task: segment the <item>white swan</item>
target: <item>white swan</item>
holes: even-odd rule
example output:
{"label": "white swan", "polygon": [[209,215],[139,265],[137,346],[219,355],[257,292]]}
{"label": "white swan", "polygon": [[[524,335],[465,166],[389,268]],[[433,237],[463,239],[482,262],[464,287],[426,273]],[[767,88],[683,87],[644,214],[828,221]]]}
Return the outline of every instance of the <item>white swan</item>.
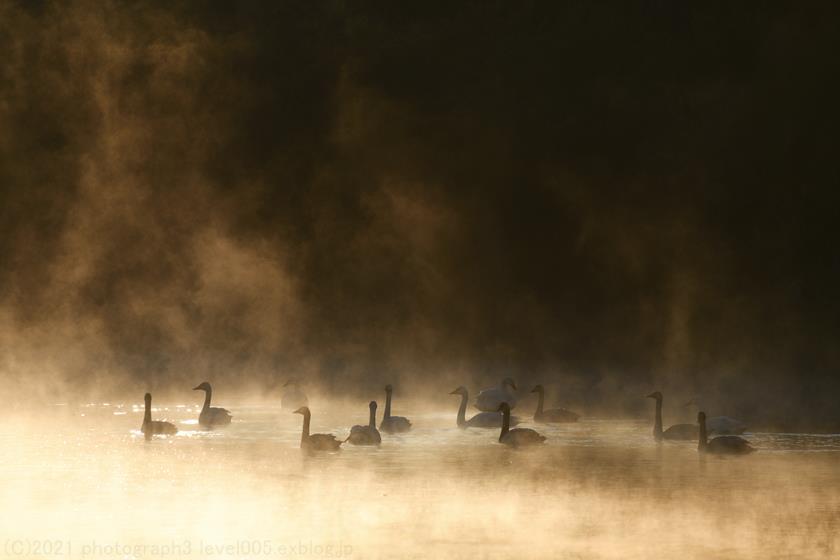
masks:
{"label": "white swan", "polygon": [[204,404],[199,416],[199,425],[206,428],[230,424],[232,417],[229,411],[223,408],[214,407],[210,407],[212,392],[212,388],[208,382],[203,382],[192,390],[201,390],[205,391],[205,399]]}
{"label": "white swan", "polygon": [[382,422],[380,424],[380,429],[386,432],[391,433],[405,432],[410,430],[411,426],[411,422],[406,417],[391,416],[391,402],[393,389],[390,384],[385,386],[386,396],[386,403]]}
{"label": "white swan", "polygon": [[152,398],[150,393],[146,393],[144,397],[145,403],[145,409],[143,422],[141,428],[141,432],[145,435],[146,439],[150,439],[154,435],[175,435],[178,431],[177,427],[171,423],[163,421],[153,421],[151,418],[151,402]]}
{"label": "white swan", "polygon": [[510,429],[510,407],[506,402],[502,402],[499,406],[499,410],[503,415],[503,421],[499,439],[499,442],[510,446],[517,447],[531,445],[541,444],[547,439],[534,430],[527,428],[518,428]]}
{"label": "white swan", "polygon": [[[716,416],[707,418],[707,428],[710,434],[725,435],[734,435],[743,434],[747,429],[747,425],[743,422],[734,418],[726,416]],[[684,406],[695,406],[699,409],[705,408],[699,403],[697,397],[688,401]]]}
{"label": "white swan", "polygon": [[706,416],[704,412],[700,411],[698,415],[699,432],[698,451],[719,454],[747,454],[756,451],[749,443],[748,441],[738,436],[732,435],[718,436],[707,442],[707,435]]}
{"label": "white swan", "polygon": [[695,440],[698,436],[698,427],[692,424],[676,424],[663,431],[662,410],[663,396],[661,392],[657,391],[646,396],[646,398],[652,398],[656,400],[655,421],[653,432],[654,438],[659,442],[663,439],[684,441]]}
{"label": "white swan", "polygon": [[348,441],[354,445],[379,445],[381,442],[381,436],[376,427],[376,414],[377,404],[374,400],[369,403],[369,424],[365,426],[361,425],[354,425],[351,429],[350,436],[344,441]]}
{"label": "white swan", "polygon": [[284,392],[281,399],[281,409],[288,410],[296,409],[304,406],[308,406],[308,399],[306,395],[300,387],[300,382],[296,379],[289,379],[283,386],[284,388],[289,387]]}
{"label": "white swan", "polygon": [[579,415],[564,408],[543,410],[544,402],[544,389],[542,385],[536,385],[532,391],[538,393],[538,404],[534,416],[535,422],[550,423],[572,423],[578,421]]}
{"label": "white swan", "polygon": [[499,405],[503,402],[507,403],[512,410],[516,405],[516,397],[507,389],[509,387],[516,391],[517,387],[511,378],[505,378],[498,386],[481,390],[477,396],[474,406],[481,411],[490,412],[497,412],[499,409]]}
{"label": "white swan", "polygon": [[302,414],[304,418],[301,440],[301,449],[320,451],[325,451],[338,450],[343,442],[336,439],[334,435],[330,434],[309,434],[310,428],[311,413],[308,407],[300,407],[292,413]]}
{"label": "white swan", "polygon": [[[501,412],[479,412],[467,420],[465,416],[468,400],[468,391],[465,387],[461,386],[449,393],[455,395],[461,395],[461,400],[457,418],[457,425],[461,428],[475,427],[482,428],[498,428],[502,426],[503,418]],[[513,416],[510,421],[510,425],[515,425],[519,423],[519,419]]]}

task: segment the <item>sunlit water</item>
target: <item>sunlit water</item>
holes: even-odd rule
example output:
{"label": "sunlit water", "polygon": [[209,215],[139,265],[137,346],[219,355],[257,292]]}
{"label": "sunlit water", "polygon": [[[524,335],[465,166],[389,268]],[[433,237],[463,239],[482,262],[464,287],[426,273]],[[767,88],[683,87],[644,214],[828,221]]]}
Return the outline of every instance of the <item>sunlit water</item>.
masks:
{"label": "sunlit water", "polygon": [[[512,450],[497,443],[498,431],[454,427],[454,411],[434,414],[400,408],[416,425],[409,434],[384,437],[380,448],[346,446],[338,453],[309,456],[298,449],[302,419],[272,406],[229,406],[235,417],[232,426],[213,432],[198,430],[195,407],[162,406],[153,416],[174,421],[182,431],[176,436],[145,441],[138,431],[143,409],[130,405],[98,404],[82,407],[54,407],[38,415],[42,420],[12,421],[0,434],[4,452],[0,461],[0,552],[3,558],[548,558],[588,559],[669,558],[827,558],[840,556],[840,436],[793,434],[747,434],[760,452],[744,457],[700,457],[694,443],[654,443],[649,422],[586,419],[574,425],[536,426],[549,440],[538,449]],[[366,406],[356,412],[326,413],[313,405],[313,432],[331,432],[344,439],[352,424],[366,423]]]}

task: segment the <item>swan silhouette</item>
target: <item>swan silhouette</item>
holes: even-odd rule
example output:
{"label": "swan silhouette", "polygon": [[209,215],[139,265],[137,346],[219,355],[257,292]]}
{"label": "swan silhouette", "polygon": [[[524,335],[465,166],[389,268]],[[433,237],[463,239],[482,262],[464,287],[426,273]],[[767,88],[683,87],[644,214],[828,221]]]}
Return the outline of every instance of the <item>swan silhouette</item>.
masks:
{"label": "swan silhouette", "polygon": [[230,424],[232,417],[229,411],[223,408],[214,407],[210,407],[212,395],[212,388],[208,382],[203,382],[192,390],[201,390],[205,391],[205,399],[204,404],[199,416],[199,425],[206,428]]}
{"label": "swan silhouette", "polygon": [[150,393],[146,393],[144,397],[145,403],[145,409],[143,422],[141,428],[141,432],[145,435],[146,439],[150,439],[154,435],[175,435],[178,431],[177,427],[171,423],[163,421],[155,421],[151,419],[151,405],[152,397]]}
{"label": "swan silhouette", "polygon": [[[707,418],[707,429],[710,434],[719,435],[734,435],[743,434],[747,429],[747,425],[743,422],[734,418],[726,416],[716,416]],[[696,397],[687,402],[684,406],[695,406],[699,409],[704,408]]]}
{"label": "swan silhouette", "polygon": [[517,447],[531,445],[541,444],[547,439],[534,430],[527,428],[518,428],[510,429],[510,407],[506,402],[502,402],[499,406],[499,410],[503,416],[503,421],[499,439],[499,442],[510,446]]}
{"label": "swan silhouette", "polygon": [[534,415],[535,422],[550,423],[572,423],[578,421],[579,415],[564,408],[543,410],[545,388],[541,385],[536,385],[532,391],[538,393],[538,401],[537,408]]}
{"label": "swan silhouette", "polygon": [[[503,417],[500,412],[479,412],[467,420],[465,415],[469,397],[468,391],[465,387],[461,386],[451,392],[452,395],[461,395],[461,400],[457,418],[457,425],[461,428],[475,427],[480,428],[498,428],[502,426]],[[519,423],[519,419],[513,416],[510,421],[510,425],[515,425]]]}
{"label": "swan silhouette", "polygon": [[409,431],[411,427],[411,423],[407,418],[398,416],[391,416],[391,404],[393,388],[390,384],[385,386],[386,396],[386,403],[382,422],[380,424],[380,430],[390,433],[396,433]]}
{"label": "swan silhouette", "polygon": [[297,409],[292,413],[302,414],[304,419],[301,440],[301,449],[320,451],[325,451],[338,450],[343,442],[336,439],[334,435],[330,434],[309,434],[310,428],[311,413],[308,407],[304,406]]}
{"label": "swan silhouette", "polygon": [[304,406],[308,406],[308,399],[306,395],[300,387],[300,382],[296,379],[289,379],[283,386],[284,388],[289,387],[289,389],[284,392],[281,399],[281,409],[288,410],[299,408]]}
{"label": "swan silhouette", "polygon": [[376,415],[377,403],[372,400],[369,404],[370,415],[369,418],[369,424],[365,426],[361,425],[354,425],[351,429],[350,436],[344,441],[348,441],[354,445],[379,445],[381,442],[381,436],[376,427]]}
{"label": "swan silhouette", "polygon": [[656,400],[655,421],[653,432],[654,437],[658,442],[664,439],[669,440],[686,441],[695,440],[698,436],[698,427],[692,424],[676,424],[663,431],[662,410],[663,396],[661,392],[657,391],[646,396],[646,398],[652,398]]}
{"label": "swan silhouette", "polygon": [[500,403],[506,402],[512,410],[516,405],[516,397],[508,390],[508,386],[514,390],[517,389],[515,382],[509,377],[502,380],[498,386],[485,389],[479,392],[476,398],[475,407],[481,411],[490,412],[498,412]]}
{"label": "swan silhouette", "polygon": [[729,435],[719,436],[707,441],[706,415],[702,410],[698,414],[699,434],[698,451],[716,454],[747,454],[756,451],[747,440],[735,435]]}

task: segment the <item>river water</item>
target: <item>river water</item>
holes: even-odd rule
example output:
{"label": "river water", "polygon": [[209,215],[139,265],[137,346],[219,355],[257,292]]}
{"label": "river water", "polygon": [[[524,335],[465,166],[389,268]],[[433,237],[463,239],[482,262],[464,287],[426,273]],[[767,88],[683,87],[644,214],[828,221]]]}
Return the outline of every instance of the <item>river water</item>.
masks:
{"label": "river water", "polygon": [[[56,406],[8,420],[0,436],[3,451],[0,460],[0,552],[3,558],[527,558],[592,559],[840,558],[840,435],[747,433],[758,452],[744,457],[700,457],[694,443],[654,443],[649,421],[585,419],[575,425],[534,426],[549,439],[537,449],[511,450],[497,443],[498,430],[457,429],[453,410],[430,412],[419,407],[398,410],[415,424],[411,433],[384,437],[380,448],[346,446],[338,453],[309,455],[298,448],[302,418],[270,405],[229,405],[235,421],[225,429],[203,432],[196,424],[198,409],[192,404],[156,403],[154,418],[175,421],[180,434],[146,441],[139,432],[143,411],[139,402]],[[367,405],[351,410],[314,403],[312,431],[346,436],[352,424],[366,423]]]}

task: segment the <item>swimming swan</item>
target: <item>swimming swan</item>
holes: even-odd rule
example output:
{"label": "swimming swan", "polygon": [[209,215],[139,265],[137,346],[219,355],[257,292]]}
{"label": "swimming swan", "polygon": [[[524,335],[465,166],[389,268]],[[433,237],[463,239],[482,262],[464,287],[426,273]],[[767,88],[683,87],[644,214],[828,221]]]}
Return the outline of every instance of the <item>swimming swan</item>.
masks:
{"label": "swimming swan", "polygon": [[[457,418],[457,425],[461,428],[475,427],[482,428],[498,428],[502,426],[502,414],[498,412],[479,412],[467,420],[465,416],[468,400],[468,392],[465,387],[461,386],[449,393],[453,394],[461,395],[461,400]],[[515,425],[519,423],[519,419],[512,416],[510,425]]]}
{"label": "swimming swan", "polygon": [[370,414],[369,419],[369,424],[365,426],[359,425],[355,425],[351,428],[351,432],[349,436],[345,441],[349,441],[352,445],[379,445],[381,442],[381,436],[376,427],[376,414],[377,404],[374,400],[369,403]]}
{"label": "swimming swan", "polygon": [[308,406],[308,399],[306,395],[300,387],[300,382],[296,379],[289,379],[283,386],[284,388],[289,387],[289,389],[284,392],[281,399],[281,409],[288,410],[296,409],[304,406]]}
{"label": "swimming swan", "polygon": [[391,403],[393,387],[390,384],[385,386],[386,396],[386,402],[384,414],[382,422],[380,424],[380,429],[386,432],[391,433],[405,432],[410,430],[411,426],[411,422],[407,418],[396,416],[391,416]]}
{"label": "swimming swan", "polygon": [[506,402],[512,410],[516,405],[516,397],[507,389],[509,387],[516,391],[517,387],[511,378],[504,378],[499,386],[485,389],[479,392],[474,406],[481,411],[490,412],[498,412],[500,403]]}
{"label": "swimming swan", "polygon": [[154,435],[175,435],[178,431],[177,427],[171,423],[163,421],[153,421],[151,418],[151,402],[152,398],[150,393],[146,393],[144,398],[145,400],[145,410],[143,422],[141,428],[141,432],[145,435],[146,439],[150,439]]}
{"label": "swimming swan", "polygon": [[747,454],[756,451],[749,443],[748,441],[738,436],[732,435],[718,436],[707,442],[706,414],[701,411],[698,415],[699,432],[698,451],[719,454]]}
{"label": "swimming swan", "polygon": [[527,428],[518,428],[510,429],[510,407],[506,402],[502,402],[499,406],[499,410],[503,415],[503,421],[499,439],[499,442],[510,446],[517,447],[529,445],[541,444],[547,439],[534,430]]}
{"label": "swimming swan", "polygon": [[694,440],[698,437],[698,427],[692,424],[677,424],[670,427],[663,432],[662,411],[662,407],[663,397],[661,392],[657,391],[646,396],[646,398],[652,398],[656,400],[655,422],[653,432],[654,437],[657,441],[661,441],[662,439],[683,441]]}
{"label": "swimming swan", "polygon": [[297,409],[292,413],[302,414],[304,419],[301,440],[301,449],[324,451],[338,450],[340,446],[343,442],[336,439],[334,435],[330,434],[309,434],[310,428],[311,413],[308,407],[303,406]]}
{"label": "swimming swan", "polygon": [[205,391],[205,399],[204,404],[199,416],[199,424],[206,428],[230,424],[232,417],[227,409],[215,407],[210,407],[212,392],[212,388],[208,382],[203,382],[192,390],[201,390]]}
{"label": "swimming swan", "polygon": [[572,423],[578,421],[579,415],[564,408],[556,409],[543,410],[544,400],[544,389],[542,385],[536,385],[532,391],[538,393],[538,404],[534,416],[535,422],[550,423]]}

